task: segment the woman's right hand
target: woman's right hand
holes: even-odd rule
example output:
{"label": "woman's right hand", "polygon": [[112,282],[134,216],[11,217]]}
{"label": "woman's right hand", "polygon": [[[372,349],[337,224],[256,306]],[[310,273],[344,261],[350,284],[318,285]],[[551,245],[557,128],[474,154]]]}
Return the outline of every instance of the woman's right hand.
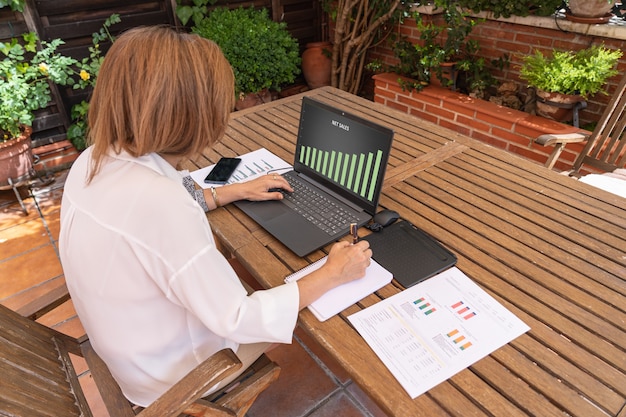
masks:
{"label": "woman's right hand", "polygon": [[333,246],[324,265],[301,279],[297,281],[300,296],[299,305],[301,310],[316,300],[328,291],[342,284],[364,277],[367,268],[371,262],[372,252],[367,241],[361,241],[355,244],[352,244],[346,241],[340,241]]}
{"label": "woman's right hand", "polygon": [[371,262],[372,251],[369,247],[369,242],[362,240],[355,244],[351,244],[345,241],[341,241],[337,243],[332,247],[327,260],[322,269],[326,269],[328,275],[333,276],[342,284],[363,277],[367,268]]}

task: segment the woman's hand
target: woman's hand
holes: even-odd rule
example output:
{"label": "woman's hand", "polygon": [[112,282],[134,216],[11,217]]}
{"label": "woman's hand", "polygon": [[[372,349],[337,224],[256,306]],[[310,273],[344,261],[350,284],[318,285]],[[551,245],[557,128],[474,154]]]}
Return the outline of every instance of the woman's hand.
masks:
{"label": "woman's hand", "polygon": [[[286,180],[279,174],[271,174],[261,176],[248,182],[231,184],[215,188],[215,191],[218,196],[220,207],[235,201],[247,199],[253,201],[278,200],[282,199],[283,195],[279,190],[284,190],[288,192],[293,192],[292,188]],[[214,200],[210,189],[205,189],[205,198],[211,209],[215,208]]]}
{"label": "woman's hand", "polygon": [[233,186],[237,185],[241,188],[240,192],[244,194],[243,199],[254,201],[279,200],[283,198],[283,194],[278,190],[284,190],[288,192],[294,192],[288,181],[278,174],[267,174],[246,183],[233,184]]}
{"label": "woman's hand", "polygon": [[318,269],[297,281],[300,296],[299,305],[300,309],[304,308],[316,300],[326,292],[342,284],[364,277],[367,268],[371,262],[372,252],[367,241],[361,241],[353,245],[345,241],[340,241],[333,246],[324,265]]}
{"label": "woman's hand", "polygon": [[369,247],[369,242],[363,240],[353,245],[345,241],[337,242],[331,249],[326,262],[321,269],[326,269],[326,274],[338,281],[342,284],[363,277],[367,267],[371,264],[372,251]]}

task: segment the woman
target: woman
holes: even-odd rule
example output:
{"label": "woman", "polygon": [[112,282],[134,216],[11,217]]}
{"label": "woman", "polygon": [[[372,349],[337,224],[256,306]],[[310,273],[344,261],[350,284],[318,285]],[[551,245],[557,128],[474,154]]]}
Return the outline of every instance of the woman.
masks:
{"label": "woman", "polygon": [[278,188],[293,191],[282,177],[269,175],[247,183],[221,187],[214,193],[195,190],[188,177],[175,169],[181,160],[217,142],[223,136],[234,101],[234,81],[232,69],[215,43],[194,35],[177,33],[165,27],[136,28],[120,36],[105,57],[90,104],[89,139],[92,145],[75,161],[65,184],[61,217],[60,252],[67,284],[78,314],[96,350],[108,366],[129,400],[145,407],[198,364],[221,348],[232,348],[247,368],[271,343],[290,343],[298,312],[333,287],[364,276],[372,254],[366,241],[353,245],[341,241],[333,246],[326,265],[295,283],[249,294],[217,248],[204,211],[240,199],[265,200],[283,198],[281,193],[267,191]]}

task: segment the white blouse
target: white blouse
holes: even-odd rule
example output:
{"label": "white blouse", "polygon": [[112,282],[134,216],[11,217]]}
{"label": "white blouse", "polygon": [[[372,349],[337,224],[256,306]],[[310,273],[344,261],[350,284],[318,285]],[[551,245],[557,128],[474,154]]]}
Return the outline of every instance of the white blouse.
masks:
{"label": "white blouse", "polygon": [[229,263],[218,250],[204,212],[183,186],[182,175],[156,153],[136,158],[124,153],[106,158],[90,185],[86,185],[85,181],[91,162],[91,149],[87,149],[75,162],[66,180],[61,211],[60,255],[68,288],[78,315],[95,349],[106,363],[128,399],[141,406],[148,405],[203,360],[222,348],[229,347],[236,351],[239,344],[262,342],[290,343],[297,318],[299,301],[298,286],[293,283],[248,295]]}

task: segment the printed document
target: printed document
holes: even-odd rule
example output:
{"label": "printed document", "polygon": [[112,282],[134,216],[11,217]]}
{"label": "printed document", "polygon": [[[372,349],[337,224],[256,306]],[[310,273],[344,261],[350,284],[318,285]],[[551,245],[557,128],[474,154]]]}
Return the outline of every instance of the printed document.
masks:
{"label": "printed document", "polygon": [[[241,162],[227,183],[223,185],[249,181],[263,175],[270,173],[281,174],[294,168],[291,165],[269,151],[265,147],[240,156]],[[190,172],[192,178],[200,187],[205,188],[217,187],[221,185],[204,183],[204,179],[215,165],[215,164]]]}
{"label": "printed document", "polygon": [[350,321],[411,397],[415,398],[529,330],[529,327],[473,282],[458,267],[454,267],[348,317]]}

